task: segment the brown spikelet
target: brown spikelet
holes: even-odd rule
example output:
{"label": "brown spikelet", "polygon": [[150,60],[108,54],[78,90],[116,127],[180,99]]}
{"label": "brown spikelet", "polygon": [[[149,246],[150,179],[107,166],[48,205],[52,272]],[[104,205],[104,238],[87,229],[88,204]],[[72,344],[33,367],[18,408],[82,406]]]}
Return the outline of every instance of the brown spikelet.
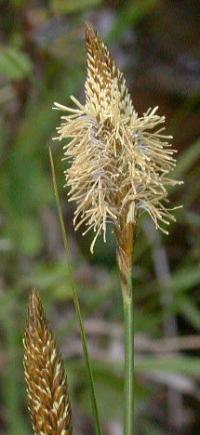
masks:
{"label": "brown spikelet", "polygon": [[108,107],[111,102],[113,94],[113,86],[115,82],[119,93],[119,98],[118,105],[121,113],[129,115],[133,112],[133,107],[130,95],[126,86],[126,82],[123,73],[118,68],[114,60],[111,56],[106,46],[101,38],[91,25],[86,24],[85,30],[85,34],[87,53],[87,79],[85,84],[86,98],[86,102],[93,103],[97,112],[100,117],[101,107],[104,111]]}
{"label": "brown spikelet", "polygon": [[57,349],[55,339],[53,334],[48,328],[42,304],[39,296],[37,292],[33,290],[30,297],[28,309],[27,321],[24,339],[24,349],[25,347],[24,362],[25,377],[27,389],[29,408],[31,416],[33,428],[35,435],[72,435],[71,412],[71,408],[69,400],[67,381],[64,371],[64,366]]}

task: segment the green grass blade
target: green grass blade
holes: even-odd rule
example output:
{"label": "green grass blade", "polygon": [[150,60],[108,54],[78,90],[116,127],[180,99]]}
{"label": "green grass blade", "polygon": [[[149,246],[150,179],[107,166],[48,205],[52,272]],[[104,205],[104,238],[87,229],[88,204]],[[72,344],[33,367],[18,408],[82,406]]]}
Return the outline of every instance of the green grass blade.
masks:
{"label": "green grass blade", "polygon": [[89,383],[90,387],[91,399],[96,426],[95,429],[97,435],[102,435],[100,424],[98,409],[95,390],[93,375],[88,349],[86,335],[83,323],[78,295],[75,282],[73,270],[70,259],[70,250],[67,238],[64,222],[61,205],[60,199],[58,191],[56,178],[55,167],[52,152],[49,146],[49,153],[53,185],[54,191],[57,207],[63,240],[66,256],[68,260],[67,263],[68,270],[71,280],[74,304],[79,325],[82,344],[88,375]]}
{"label": "green grass blade", "polygon": [[177,177],[175,178],[180,178],[183,174],[187,172],[198,159],[200,155],[200,139],[196,140],[191,146],[186,149],[179,158],[176,169],[173,172],[173,176]]}

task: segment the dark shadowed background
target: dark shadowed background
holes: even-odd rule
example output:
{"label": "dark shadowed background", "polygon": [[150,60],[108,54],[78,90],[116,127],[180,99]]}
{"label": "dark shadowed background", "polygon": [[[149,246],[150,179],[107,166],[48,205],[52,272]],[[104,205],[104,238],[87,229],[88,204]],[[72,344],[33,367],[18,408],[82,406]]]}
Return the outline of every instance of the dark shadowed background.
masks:
{"label": "dark shadowed background", "polygon": [[173,191],[170,199],[172,206],[182,204],[184,208],[175,212],[177,223],[172,225],[169,237],[157,232],[149,220],[144,215],[138,226],[134,271],[136,372],[137,387],[136,392],[137,435],[200,434],[200,416],[200,175],[199,165],[200,149],[200,0],[142,0],[138,1],[64,0],[1,0],[0,51],[0,245],[1,256],[0,274],[0,434],[25,435],[32,433],[26,403],[22,361],[23,349],[22,344],[27,302],[30,289],[35,286],[40,292],[49,320],[55,331],[66,363],[73,408],[73,418],[76,435],[94,435],[87,380],[61,238],[52,186],[48,152],[48,146],[52,144],[58,182],[79,293],[95,374],[97,393],[105,435],[122,435],[123,373],[122,304],[115,262],[115,244],[111,231],[106,245],[99,239],[94,256],[89,253],[90,236],[83,238],[80,232],[74,233],[72,224],[73,208],[67,202],[66,192],[63,188],[65,163],[61,161],[63,147],[57,142],[52,142],[60,114],[51,108],[54,101],[68,105],[71,93],[84,102],[84,84],[86,69],[83,23],[90,21],[106,40],[116,61],[125,74],[136,110],[141,114],[149,107],[159,106],[159,113],[166,115],[167,133],[174,135],[174,146],[178,149],[176,177],[184,180],[184,185]]}

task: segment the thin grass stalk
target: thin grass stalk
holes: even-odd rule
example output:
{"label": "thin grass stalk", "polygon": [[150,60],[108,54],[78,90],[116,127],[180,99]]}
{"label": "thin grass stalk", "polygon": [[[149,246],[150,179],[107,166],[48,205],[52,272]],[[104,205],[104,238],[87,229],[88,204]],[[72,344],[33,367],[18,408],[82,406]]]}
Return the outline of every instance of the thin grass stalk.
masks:
{"label": "thin grass stalk", "polygon": [[73,270],[70,259],[70,250],[67,238],[65,226],[62,211],[61,203],[58,191],[56,178],[55,167],[52,152],[49,146],[49,154],[52,176],[53,185],[56,202],[59,219],[62,235],[65,252],[67,260],[67,264],[68,270],[71,280],[72,291],[74,304],[78,322],[79,323],[80,333],[82,344],[85,360],[89,382],[90,388],[91,401],[92,405],[95,422],[95,431],[96,435],[102,435],[98,408],[95,389],[93,373],[90,360],[85,330],[82,318],[79,300],[75,282]]}
{"label": "thin grass stalk", "polygon": [[133,297],[132,292],[129,298],[125,294],[123,298],[124,314],[124,324],[125,346],[125,404],[124,427],[124,431],[126,435],[134,435],[134,327],[133,304]]}
{"label": "thin grass stalk", "polygon": [[134,312],[133,299],[132,276],[133,254],[133,236],[134,226],[130,223],[125,226],[123,230],[116,230],[117,250],[117,262],[119,271],[120,281],[122,293],[124,313],[124,327],[125,349],[125,368],[124,366],[125,376],[124,393],[125,397],[124,416],[124,435],[133,435],[134,433]]}

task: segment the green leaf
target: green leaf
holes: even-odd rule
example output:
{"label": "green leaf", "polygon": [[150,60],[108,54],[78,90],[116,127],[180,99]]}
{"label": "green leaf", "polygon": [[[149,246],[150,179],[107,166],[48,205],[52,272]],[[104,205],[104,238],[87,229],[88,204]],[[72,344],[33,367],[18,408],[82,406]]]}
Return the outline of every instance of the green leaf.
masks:
{"label": "green leaf", "polygon": [[173,172],[173,176],[175,176],[175,178],[180,178],[183,174],[187,172],[187,170],[191,168],[194,163],[199,159],[200,155],[200,140],[198,140],[192,144],[188,149],[184,151],[182,155],[179,157],[175,171]]}
{"label": "green leaf", "polygon": [[185,267],[175,273],[174,274],[170,281],[170,287],[172,287],[175,292],[181,292],[189,289],[200,283],[200,269],[198,264],[197,266]]}
{"label": "green leaf", "polygon": [[163,357],[150,357],[146,356],[142,358],[137,358],[136,363],[136,371],[139,373],[143,373],[156,372],[161,371],[170,373],[175,372],[190,375],[188,376],[199,377],[200,375],[200,357],[195,357],[177,356],[167,357],[166,355]]}
{"label": "green leaf", "polygon": [[179,312],[183,313],[182,314],[187,320],[195,329],[199,331],[200,329],[200,312],[199,308],[194,301],[190,298],[190,299],[187,297],[180,297],[182,298],[178,298],[178,306]]}
{"label": "green leaf", "polygon": [[97,5],[101,4],[102,0],[53,0],[52,2],[52,6],[55,12],[56,11],[58,13],[62,13],[63,14],[80,12],[82,10],[93,7],[94,6],[99,6]]}
{"label": "green leaf", "polygon": [[30,59],[27,54],[24,53],[20,50],[16,48],[12,47],[7,47],[2,50],[0,54],[0,74],[1,74],[9,79],[14,80],[18,80],[31,75],[32,71],[32,64]]}

